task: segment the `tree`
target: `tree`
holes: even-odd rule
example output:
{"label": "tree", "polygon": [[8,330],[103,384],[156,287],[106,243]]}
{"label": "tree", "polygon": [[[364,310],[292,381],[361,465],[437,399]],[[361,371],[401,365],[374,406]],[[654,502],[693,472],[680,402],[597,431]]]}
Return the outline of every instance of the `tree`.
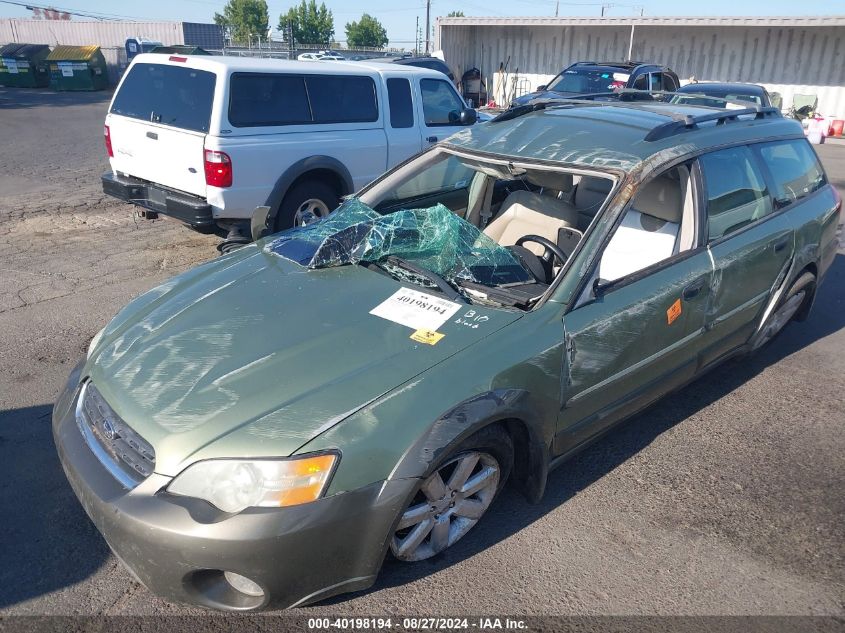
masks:
{"label": "tree", "polygon": [[388,40],[386,31],[379,21],[375,18],[366,13],[364,13],[358,22],[348,22],[345,27],[348,47],[363,47],[382,48],[387,44]]}
{"label": "tree", "polygon": [[231,38],[236,41],[246,41],[251,38],[260,36],[264,38],[268,38],[269,22],[269,15],[266,0],[229,0],[222,13],[215,13],[214,22],[228,30]]}
{"label": "tree", "polygon": [[456,11],[450,11],[447,15],[447,17],[465,17],[465,15],[462,11],[458,10]]}
{"label": "tree", "polygon": [[287,13],[281,15],[278,28],[281,32],[287,34],[289,28],[295,42],[307,44],[313,44],[330,45],[334,35],[334,22],[332,12],[322,2],[318,8],[315,0],[302,0],[300,4],[289,9]]}

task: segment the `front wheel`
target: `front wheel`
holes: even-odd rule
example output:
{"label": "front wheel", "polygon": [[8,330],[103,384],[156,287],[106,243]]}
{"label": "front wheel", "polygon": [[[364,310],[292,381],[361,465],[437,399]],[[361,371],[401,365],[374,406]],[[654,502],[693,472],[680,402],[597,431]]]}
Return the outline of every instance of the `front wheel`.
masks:
{"label": "front wheel", "polygon": [[279,231],[293,227],[303,226],[327,216],[336,208],[339,202],[338,196],[332,187],[325,183],[315,180],[309,180],[296,185],[289,190],[282,201],[275,223],[275,230]]}
{"label": "front wheel", "polygon": [[462,538],[483,516],[506,481],[511,469],[513,458],[513,447],[509,434],[499,427],[487,427],[470,437],[453,450],[424,480],[416,494],[401,516],[391,540],[390,549],[395,558],[408,562],[424,560],[439,554]]}

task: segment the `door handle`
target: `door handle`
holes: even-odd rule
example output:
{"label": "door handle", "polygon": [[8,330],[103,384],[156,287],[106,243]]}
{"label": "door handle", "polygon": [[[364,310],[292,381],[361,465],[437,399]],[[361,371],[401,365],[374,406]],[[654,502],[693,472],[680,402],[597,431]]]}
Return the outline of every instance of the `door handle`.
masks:
{"label": "door handle", "polygon": [[683,300],[690,300],[698,296],[705,287],[705,282],[704,278],[700,278],[700,279],[685,287],[682,293]]}
{"label": "door handle", "polygon": [[780,252],[785,249],[789,242],[789,234],[774,243],[774,252],[776,253]]}
{"label": "door handle", "polygon": [[436,136],[430,136],[426,138],[426,140],[427,142],[434,143],[438,141],[438,137]]}

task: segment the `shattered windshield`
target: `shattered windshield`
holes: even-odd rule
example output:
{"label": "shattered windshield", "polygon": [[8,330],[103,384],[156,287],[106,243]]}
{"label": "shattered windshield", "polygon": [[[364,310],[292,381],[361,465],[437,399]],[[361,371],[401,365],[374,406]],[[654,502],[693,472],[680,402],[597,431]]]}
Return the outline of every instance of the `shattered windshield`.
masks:
{"label": "shattered windshield", "polygon": [[[491,286],[533,282],[532,277],[510,250],[499,245],[471,224],[440,204],[428,208],[406,209],[382,215],[357,199],[350,199],[342,204],[335,212],[318,222],[284,231],[268,242],[264,249],[311,269],[362,263],[377,263],[389,268],[393,262],[404,261],[434,273],[453,285],[469,282]],[[403,277],[410,281],[420,281],[406,271]]]}

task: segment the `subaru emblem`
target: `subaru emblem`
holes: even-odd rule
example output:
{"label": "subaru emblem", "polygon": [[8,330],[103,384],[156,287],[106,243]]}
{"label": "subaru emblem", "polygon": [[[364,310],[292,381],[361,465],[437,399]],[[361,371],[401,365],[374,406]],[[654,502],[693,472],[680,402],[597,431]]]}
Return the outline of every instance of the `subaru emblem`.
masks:
{"label": "subaru emblem", "polygon": [[103,425],[103,429],[105,437],[109,440],[115,439],[116,435],[116,431],[114,426],[110,420],[104,420]]}

